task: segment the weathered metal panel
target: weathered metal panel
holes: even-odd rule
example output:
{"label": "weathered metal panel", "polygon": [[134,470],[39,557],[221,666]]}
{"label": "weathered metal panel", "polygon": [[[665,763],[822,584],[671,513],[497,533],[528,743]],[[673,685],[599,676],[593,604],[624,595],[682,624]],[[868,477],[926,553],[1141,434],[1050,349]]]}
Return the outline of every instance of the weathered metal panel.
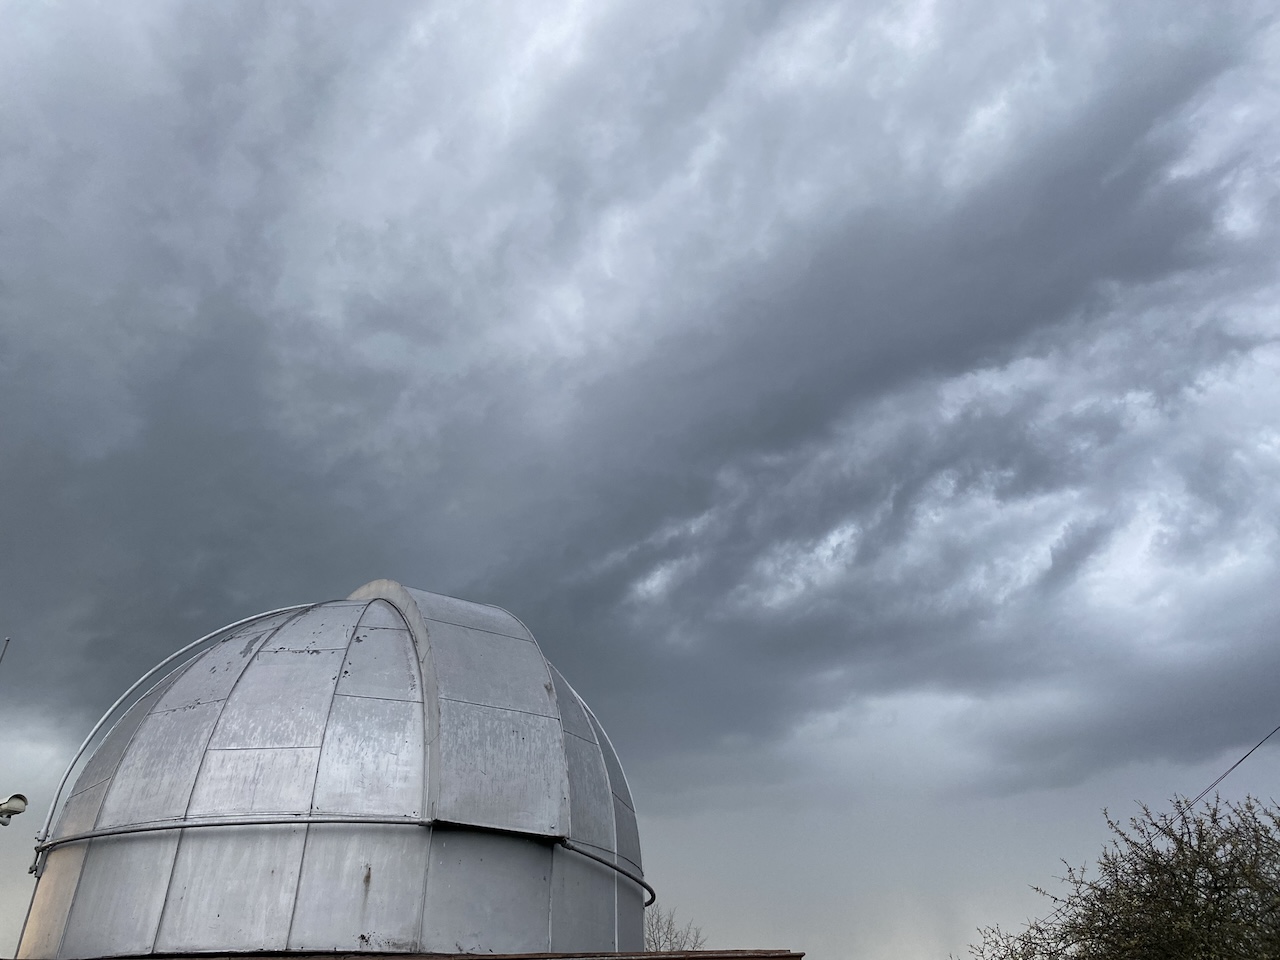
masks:
{"label": "weathered metal panel", "polygon": [[548,667],[553,678],[559,712],[565,731],[593,743],[596,743],[596,735],[579,698],[557,669],[548,663]]}
{"label": "weathered metal panel", "polygon": [[163,906],[178,842],[178,835],[175,831],[97,839],[89,842],[79,887],[76,892],[58,957],[71,959],[142,954],[150,952]]}
{"label": "weathered metal panel", "polygon": [[138,728],[152,708],[187,667],[180,667],[145,694],[114,724],[90,756],[76,781],[72,793],[78,793],[113,776],[120,760]]}
{"label": "weathered metal panel", "polygon": [[642,887],[623,877],[616,879],[617,897],[617,950],[639,952],[644,950],[644,903],[646,895]]}
{"label": "weathered metal panel", "polygon": [[263,632],[270,632],[300,615],[297,608],[291,608],[263,617],[258,617],[240,627],[234,635],[246,637]]}
{"label": "weathered metal panel", "polygon": [[610,851],[615,850],[614,835],[613,797],[610,788],[606,770],[598,745],[567,733],[564,740],[568,774],[570,805],[570,837],[574,840],[595,845]]}
{"label": "weathered metal panel", "polygon": [[320,747],[208,750],[193,791],[188,812],[189,817],[229,816],[279,812],[288,813],[306,812],[310,806]]}
{"label": "weathered metal panel", "polygon": [[386,600],[379,599],[369,602],[360,620],[357,632],[372,629],[407,629],[407,623],[395,606]]}
{"label": "weathered metal panel", "polygon": [[614,794],[613,801],[614,818],[617,842],[616,850],[620,856],[629,861],[634,870],[642,873],[641,854],[637,823],[635,813]]}
{"label": "weathered metal panel", "polygon": [[210,745],[216,749],[320,746],[330,704],[345,652],[339,649],[289,650],[268,650],[264,648],[254,658],[227,700]]}
{"label": "weathered metal panel", "polygon": [[440,697],[523,711],[549,717],[558,717],[546,662],[535,644],[447,623],[436,623],[427,625],[437,672]]}
{"label": "weathered metal panel", "polygon": [[334,700],[321,754],[313,804],[315,810],[359,814],[379,814],[421,817],[426,759],[422,707],[420,703],[336,695]]}
{"label": "weathered metal panel", "polygon": [[418,938],[431,834],[426,827],[316,824],[309,828],[288,946],[289,950],[415,952]]}
{"label": "weathered metal panel", "polygon": [[611,951],[616,950],[616,872],[610,868],[563,847],[555,847],[553,851],[550,950],[557,953],[566,952]]}
{"label": "weathered metal panel", "polygon": [[433,830],[420,944],[421,953],[531,953],[547,951],[552,851],[548,845],[510,836],[438,828]]}
{"label": "weathered metal panel", "polygon": [[271,636],[271,630],[242,631],[206,650],[197,659],[172,686],[158,704],[157,710],[176,709],[225,699],[259,647]]}
{"label": "weathered metal panel", "polygon": [[[64,837],[94,829],[102,804],[122,755],[147,714],[185,668],[179,667],[141,697],[109,731],[86,763],[52,830],[53,838]],[[24,927],[19,956],[44,959],[56,956],[80,878],[88,845],[77,843],[48,852]]]}
{"label": "weathered metal panel", "polygon": [[[65,928],[67,919],[80,878],[87,845],[76,843],[50,851],[31,903],[16,956],[22,960],[46,960],[56,957]],[[96,789],[105,789],[105,785],[99,785]]]}
{"label": "weathered metal panel", "polygon": [[220,703],[210,703],[173,711],[152,714],[145,718],[125,753],[105,798],[98,820],[99,827],[182,817],[185,812],[208,739],[221,707]]}
{"label": "weathered metal panel", "polygon": [[336,690],[340,694],[422,702],[422,691],[419,676],[418,656],[407,628],[393,629],[382,628],[372,629],[361,626],[357,631],[348,650]]}
{"label": "weathered metal panel", "polygon": [[590,719],[597,736],[609,775],[612,792],[621,799],[629,807],[634,811],[634,805],[625,776],[617,756],[607,735],[595,717],[589,712]]}
{"label": "weathered metal panel", "polygon": [[341,601],[321,604],[303,612],[276,633],[263,648],[265,652],[326,650],[345,649],[357,624],[367,605],[365,601]]}
{"label": "weathered metal panel", "polygon": [[405,588],[417,604],[423,617],[429,620],[451,623],[502,635],[532,641],[532,636],[519,620],[507,612],[496,607],[430,593],[412,588]]}
{"label": "weathered metal panel", "polygon": [[248,826],[185,830],[173,872],[173,879],[156,942],[156,953],[282,950],[286,947],[307,828],[300,826]]}
{"label": "weathered metal panel", "polygon": [[102,802],[110,785],[109,781],[103,781],[71,796],[64,805],[57,824],[52,833],[53,837],[64,837],[93,830],[95,826]]}
{"label": "weathered metal panel", "polygon": [[554,836],[561,835],[560,812],[568,797],[562,730],[557,719],[443,699],[439,702],[441,715],[439,791],[435,816],[439,820]]}

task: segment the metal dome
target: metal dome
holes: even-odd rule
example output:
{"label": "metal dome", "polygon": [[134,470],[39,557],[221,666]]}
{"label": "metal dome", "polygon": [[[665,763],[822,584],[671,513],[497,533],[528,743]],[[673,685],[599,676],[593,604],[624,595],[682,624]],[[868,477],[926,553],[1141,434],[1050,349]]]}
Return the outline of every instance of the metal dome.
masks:
{"label": "metal dome", "polygon": [[87,758],[51,832],[47,821],[37,855],[37,886],[19,947],[19,958],[75,958],[267,951],[473,952],[517,953],[640,950],[645,889],[633,802],[616,755],[592,712],[548,662],[524,624],[500,608],[439,596],[380,579],[356,591],[349,599],[262,614],[210,636],[203,649],[138,697]]}

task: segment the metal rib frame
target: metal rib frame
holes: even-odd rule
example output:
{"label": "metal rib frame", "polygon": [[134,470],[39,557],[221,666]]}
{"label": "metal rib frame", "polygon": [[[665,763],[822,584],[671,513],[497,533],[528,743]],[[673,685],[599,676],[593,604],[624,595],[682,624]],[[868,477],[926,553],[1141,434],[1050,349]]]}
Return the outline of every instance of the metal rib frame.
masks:
{"label": "metal rib frame", "polygon": [[346,815],[301,815],[289,815],[207,818],[121,825],[88,831],[43,842],[36,847],[37,853],[45,853],[66,844],[89,841],[98,838],[201,828],[270,825],[347,824],[400,825],[423,827],[433,826],[431,821],[411,818]]}
{"label": "metal rib frame", "polygon": [[[35,847],[38,858],[60,846],[102,838],[179,830],[224,827],[269,825],[346,824],[400,825],[427,828],[435,826],[456,830],[455,825],[423,819],[350,815],[269,815],[222,818],[210,818],[122,825],[93,830],[41,842]],[[656,901],[656,890],[639,875],[561,836],[553,841],[570,851],[602,864],[641,887],[648,894],[647,907]],[[546,841],[546,837],[503,830],[484,830],[490,832]]]}
{"label": "metal rib frame", "polygon": [[36,857],[29,871],[38,875],[42,854],[53,847],[46,844],[55,814],[72,773],[90,745],[101,730],[116,714],[119,709],[142,685],[179,659],[206,643],[251,623],[271,616],[309,608],[316,604],[299,604],[273,610],[248,617],[214,631],[175,652],[145,673],[122,694],[94,726],[76,751],[62,776],[40,831],[37,835]]}

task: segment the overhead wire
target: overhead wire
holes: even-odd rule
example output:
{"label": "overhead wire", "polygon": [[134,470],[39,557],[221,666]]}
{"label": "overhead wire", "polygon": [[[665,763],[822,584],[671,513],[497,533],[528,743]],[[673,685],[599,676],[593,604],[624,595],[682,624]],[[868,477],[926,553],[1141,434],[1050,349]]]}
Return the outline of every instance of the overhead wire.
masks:
{"label": "overhead wire", "polygon": [[1280,726],[1277,726],[1220,775],[1194,798],[1188,802],[1183,813],[1184,820],[1188,812],[1204,799],[1213,790],[1232,772],[1246,760],[1249,756],[1263,745],[1280,730]]}

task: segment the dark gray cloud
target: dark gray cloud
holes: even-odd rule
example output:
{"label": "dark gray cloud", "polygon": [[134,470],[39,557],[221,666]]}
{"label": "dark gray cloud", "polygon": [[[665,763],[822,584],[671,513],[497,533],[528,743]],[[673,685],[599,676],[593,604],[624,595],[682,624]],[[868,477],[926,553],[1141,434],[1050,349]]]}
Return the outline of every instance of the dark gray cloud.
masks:
{"label": "dark gray cloud", "polygon": [[[959,4],[560,7],[129,5],[110,10],[23,7],[0,49],[0,605],[13,648],[0,674],[0,713],[23,716],[29,749],[9,762],[36,782],[134,675],[203,632],[264,608],[343,595],[375,576],[498,603],[518,613],[608,724],[655,819],[674,835],[717,816],[753,831],[769,809],[810,825],[842,801],[888,823],[867,782],[906,784],[921,804],[948,791],[1005,812],[1019,795],[1062,799],[1141,764],[1192,773],[1274,726],[1265,679],[1275,668],[1276,474],[1276,29],[1259,6],[1033,5],[1003,12]],[[950,917],[943,940],[970,917],[943,893],[920,888],[931,909]],[[925,949],[888,932],[860,941],[869,953]],[[838,953],[837,923],[795,946]],[[696,873],[686,853],[658,844],[670,874]],[[715,914],[757,929],[729,892]]]}

